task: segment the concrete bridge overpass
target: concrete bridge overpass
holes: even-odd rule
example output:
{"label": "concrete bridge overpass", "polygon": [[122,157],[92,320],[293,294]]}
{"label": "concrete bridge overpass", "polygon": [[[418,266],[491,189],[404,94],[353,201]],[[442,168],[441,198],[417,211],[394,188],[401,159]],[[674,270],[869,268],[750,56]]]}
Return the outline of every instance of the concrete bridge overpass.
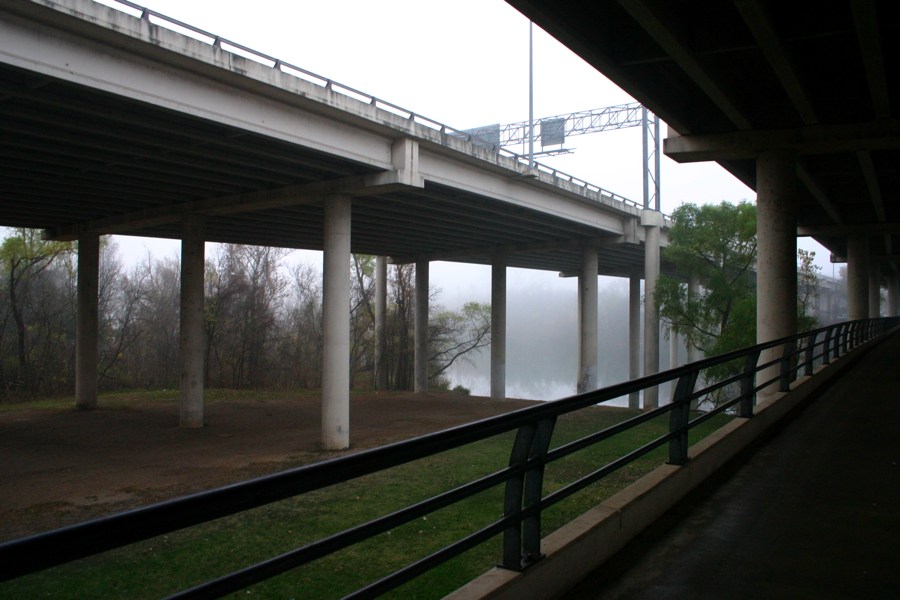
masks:
{"label": "concrete bridge overpass", "polygon": [[[126,2],[133,15],[85,0],[12,0],[0,8],[0,225],[43,229],[49,239],[78,241],[77,403],[82,409],[95,406],[98,235],[114,233],[182,239],[181,355],[182,425],[203,426],[202,358],[203,244],[208,241],[324,250],[325,358],[323,384],[323,440],[327,448],[348,445],[349,253],[365,253],[417,264],[416,388],[427,388],[426,351],[428,260],[449,260],[493,265],[492,396],[505,396],[505,271],[508,265],[580,274],[581,340],[580,391],[597,387],[597,274],[632,278],[632,347],[638,345],[639,280],[646,270],[651,292],[660,268],[659,247],[667,242],[664,216],[600,188],[542,167],[534,169],[514,154],[471,143],[463,133],[389,103]],[[645,371],[658,369],[658,323],[655,310],[645,311]],[[385,259],[379,259],[378,286],[384,290]],[[632,350],[632,374],[638,375],[638,355]]]}

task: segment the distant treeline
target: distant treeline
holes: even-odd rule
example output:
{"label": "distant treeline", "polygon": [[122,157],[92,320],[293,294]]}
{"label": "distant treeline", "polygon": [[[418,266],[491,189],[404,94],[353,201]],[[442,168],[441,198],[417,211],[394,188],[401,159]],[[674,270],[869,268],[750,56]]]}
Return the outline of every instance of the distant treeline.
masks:
{"label": "distant treeline", "polygon": [[[246,388],[318,388],[321,384],[322,322],[321,274],[309,264],[287,264],[287,250],[254,246],[218,245],[206,260],[205,291],[206,356],[205,382],[208,387]],[[71,394],[74,390],[77,251],[74,244],[45,241],[36,230],[10,229],[0,248],[0,386],[0,399]],[[113,238],[102,238],[99,287],[99,355],[98,378],[100,389],[177,388],[180,375],[178,349],[180,277],[178,260],[148,256],[141,263],[125,268]],[[455,312],[436,305],[433,291],[429,321],[429,375],[435,388],[448,385],[443,373],[454,361],[490,343],[490,306],[471,302]],[[413,333],[415,281],[413,265],[389,266],[385,366],[390,389],[411,389],[413,381]],[[354,255],[351,259],[351,386],[369,388],[374,380],[374,257]]]}

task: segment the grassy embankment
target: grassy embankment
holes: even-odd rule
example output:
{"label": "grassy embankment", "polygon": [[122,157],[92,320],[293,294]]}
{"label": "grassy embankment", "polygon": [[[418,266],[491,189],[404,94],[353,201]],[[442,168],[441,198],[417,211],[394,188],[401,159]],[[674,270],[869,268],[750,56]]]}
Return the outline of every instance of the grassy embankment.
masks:
{"label": "grassy embankment", "polygon": [[[157,598],[270,557],[402,507],[503,467],[508,460],[511,433],[334,487],[154,539],[0,585],[0,598]],[[502,486],[239,593],[240,597],[289,598],[338,598],[497,519],[502,514]],[[499,536],[394,591],[392,598],[439,598],[495,565],[501,557]],[[651,422],[547,467],[544,492],[555,490],[666,431],[668,417]],[[544,536],[665,461],[665,446],[543,513]],[[636,413],[625,409],[590,409],[562,418],[554,434],[553,447],[620,421]],[[716,418],[691,435],[692,443],[724,422]]]}

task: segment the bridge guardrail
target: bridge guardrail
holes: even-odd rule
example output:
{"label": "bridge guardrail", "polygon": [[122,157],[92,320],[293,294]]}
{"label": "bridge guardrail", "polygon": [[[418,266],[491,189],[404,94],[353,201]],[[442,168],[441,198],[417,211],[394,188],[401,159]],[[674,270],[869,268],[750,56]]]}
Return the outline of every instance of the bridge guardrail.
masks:
{"label": "bridge guardrail", "polygon": [[[516,432],[507,467],[393,512],[179,593],[172,598],[209,598],[240,590],[434,512],[501,484],[505,486],[502,516],[494,522],[348,596],[369,598],[390,590],[495,536],[503,536],[501,567],[522,571],[541,557],[541,512],[655,449],[668,444],[668,462],[679,466],[688,460],[688,432],[700,424],[726,411],[744,418],[752,417],[757,392],[775,384],[784,392],[799,375],[812,375],[815,365],[826,365],[840,356],[900,324],[900,318],[880,318],[840,323],[678,367],[672,370],[386,446],[317,463],[0,544],[0,582],[150,538],[355,479],[507,432]],[[676,384],[671,403],[645,412],[620,423],[550,449],[557,417],[668,382]],[[543,476],[546,465],[668,413],[669,431],[544,496]],[[696,389],[703,373],[714,367],[736,362],[743,365],[738,373]],[[738,392],[704,413],[692,412],[691,406],[732,385]],[[776,369],[777,375],[759,382],[761,371]],[[759,363],[761,354],[774,350],[775,358]]]}
{"label": "bridge guardrail", "polygon": [[[139,13],[140,17],[149,21],[153,18],[155,24],[161,23],[171,30],[254,61],[258,63],[294,76],[324,88],[369,104],[449,136],[458,138],[485,147],[489,147],[499,154],[513,159],[520,165],[527,166],[531,164],[529,158],[477,137],[471,133],[455,128],[359,90],[280,59],[258,51],[246,46],[127,0],[109,0]],[[535,169],[578,186],[585,190],[605,196],[615,201],[639,208],[643,208],[643,204],[632,200],[549,166],[534,161]]]}

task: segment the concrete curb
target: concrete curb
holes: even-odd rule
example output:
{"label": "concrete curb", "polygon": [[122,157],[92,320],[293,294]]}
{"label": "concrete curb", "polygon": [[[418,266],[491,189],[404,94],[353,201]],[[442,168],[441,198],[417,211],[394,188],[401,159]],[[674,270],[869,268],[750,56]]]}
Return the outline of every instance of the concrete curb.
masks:
{"label": "concrete curb", "polygon": [[551,599],[559,597],[607,560],[712,474],[815,397],[819,391],[889,336],[885,335],[874,341],[851,351],[827,366],[819,367],[814,376],[798,378],[788,393],[776,393],[758,400],[754,416],[749,419],[736,419],[692,446],[689,451],[689,461],[683,466],[663,465],[543,539],[541,547],[546,557],[523,572],[494,568],[447,596],[444,600],[505,599]]}

